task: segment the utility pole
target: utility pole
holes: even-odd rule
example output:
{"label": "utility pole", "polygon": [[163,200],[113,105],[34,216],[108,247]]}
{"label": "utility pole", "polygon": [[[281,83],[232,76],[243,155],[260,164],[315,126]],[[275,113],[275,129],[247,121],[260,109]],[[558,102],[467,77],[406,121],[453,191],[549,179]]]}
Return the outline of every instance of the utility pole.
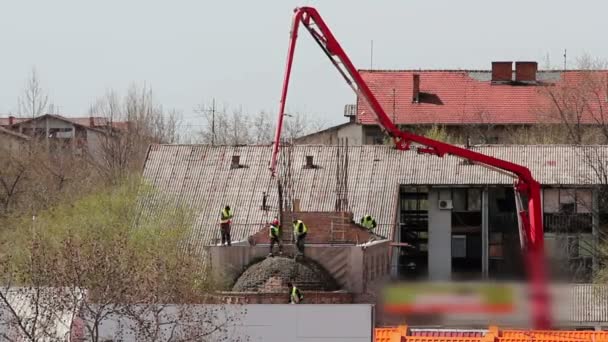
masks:
{"label": "utility pole", "polygon": [[211,145],[214,146],[215,144],[215,100],[213,97],[212,102],[212,107],[211,111],[212,115],[212,130]]}

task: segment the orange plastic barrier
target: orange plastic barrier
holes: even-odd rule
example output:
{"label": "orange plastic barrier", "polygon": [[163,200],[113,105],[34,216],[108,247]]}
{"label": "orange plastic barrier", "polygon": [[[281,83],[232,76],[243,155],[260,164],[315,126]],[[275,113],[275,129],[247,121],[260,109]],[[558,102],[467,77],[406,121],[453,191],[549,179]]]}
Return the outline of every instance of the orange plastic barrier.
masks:
{"label": "orange plastic barrier", "polygon": [[585,331],[539,330],[501,330],[497,327],[489,327],[488,331],[482,335],[478,332],[454,331],[447,330],[423,331],[418,331],[412,334],[408,326],[403,325],[396,327],[384,327],[375,329],[375,341],[378,342],[608,342],[608,331]]}

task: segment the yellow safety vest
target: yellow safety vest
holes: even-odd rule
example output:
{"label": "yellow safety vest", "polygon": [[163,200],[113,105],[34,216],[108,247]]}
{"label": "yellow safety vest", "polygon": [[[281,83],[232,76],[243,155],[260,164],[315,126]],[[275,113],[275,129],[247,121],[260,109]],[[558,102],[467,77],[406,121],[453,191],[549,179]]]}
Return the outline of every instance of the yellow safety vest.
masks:
{"label": "yellow safety vest", "polygon": [[[296,220],[298,221],[293,225],[294,233],[295,236],[302,234],[307,233],[307,228],[305,224],[300,220]],[[299,231],[299,226],[302,225],[302,231]]]}
{"label": "yellow safety vest", "polygon": [[278,239],[279,235],[279,227],[271,224],[269,232],[269,236],[270,238],[277,237]]}
{"label": "yellow safety vest", "polygon": [[300,302],[303,298],[303,296],[300,292],[300,296],[298,296],[298,291],[296,287],[294,286],[292,289],[291,294],[291,298],[292,302],[296,303]]}
{"label": "yellow safety vest", "polygon": [[233,211],[229,210],[223,209],[221,213],[221,223],[227,223],[231,221],[229,220],[233,217],[232,212]]}
{"label": "yellow safety vest", "polygon": [[373,218],[369,215],[365,215],[362,219],[361,222],[362,226],[368,229],[372,229],[375,228],[375,222]]}

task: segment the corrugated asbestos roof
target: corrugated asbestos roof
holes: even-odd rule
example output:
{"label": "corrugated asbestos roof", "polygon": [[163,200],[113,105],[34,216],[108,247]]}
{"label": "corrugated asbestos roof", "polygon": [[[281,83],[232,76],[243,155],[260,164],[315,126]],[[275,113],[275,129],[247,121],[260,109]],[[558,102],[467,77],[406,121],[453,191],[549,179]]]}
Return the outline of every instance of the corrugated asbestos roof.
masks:
{"label": "corrugated asbestos roof", "polygon": [[[80,305],[86,294],[84,290],[69,288],[52,288],[48,287],[32,288],[2,287],[0,291],[8,303],[0,302],[0,341],[10,340],[9,336],[16,341],[25,341],[17,319],[21,320],[23,325],[36,341],[45,342],[61,341],[68,340],[73,320],[74,313]],[[36,320],[36,329],[31,325]]]}
{"label": "corrugated asbestos roof", "polygon": [[[219,236],[219,218],[221,207],[230,205],[234,212],[232,231],[233,240],[242,240],[262,228],[265,222],[274,216],[278,207],[277,184],[271,178],[268,168],[271,152],[270,146],[152,145],[142,175],[164,196],[168,195],[194,211],[197,216],[191,243],[198,247],[215,243]],[[397,209],[399,185],[510,185],[514,180],[507,175],[476,165],[465,165],[461,159],[448,156],[443,158],[395,150],[388,146],[366,145],[349,147],[348,174],[348,196],[350,208],[356,218],[368,213],[374,216],[379,224],[378,234],[390,237]],[[472,147],[477,151],[528,166],[540,184],[553,186],[564,185],[589,185],[597,183],[587,160],[608,160],[608,146],[586,146],[580,147],[561,145],[516,146],[492,145]],[[292,175],[295,191],[294,198],[299,198],[301,211],[333,211],[335,203],[337,146],[292,146]],[[261,210],[263,191],[268,193],[268,203],[273,210],[266,212]],[[312,156],[318,168],[308,169],[303,168],[306,156]],[[239,155],[243,168],[230,169],[232,157]],[[144,204],[153,201],[154,197],[144,199]]]}

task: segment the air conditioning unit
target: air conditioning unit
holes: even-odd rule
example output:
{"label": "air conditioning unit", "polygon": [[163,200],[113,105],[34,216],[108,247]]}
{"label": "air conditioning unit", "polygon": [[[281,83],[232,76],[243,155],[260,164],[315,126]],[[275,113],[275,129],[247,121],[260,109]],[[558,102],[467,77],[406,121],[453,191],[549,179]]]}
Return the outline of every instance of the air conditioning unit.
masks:
{"label": "air conditioning unit", "polygon": [[439,200],[439,201],[438,205],[439,209],[444,210],[448,210],[453,209],[452,200]]}

